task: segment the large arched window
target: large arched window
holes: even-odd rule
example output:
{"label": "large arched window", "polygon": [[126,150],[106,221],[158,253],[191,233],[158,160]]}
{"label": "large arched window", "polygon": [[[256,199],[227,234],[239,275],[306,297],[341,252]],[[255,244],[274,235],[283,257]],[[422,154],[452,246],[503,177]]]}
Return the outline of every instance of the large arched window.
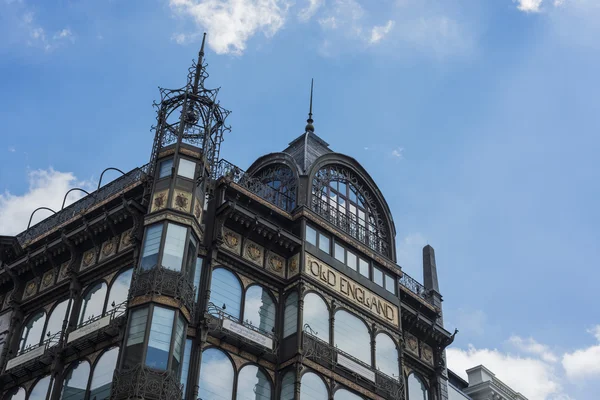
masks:
{"label": "large arched window", "polygon": [[120,273],[114,280],[111,286],[109,294],[106,309],[107,313],[108,312],[122,304],[126,302],[127,300],[132,278],[133,271],[132,267]]}
{"label": "large arched window", "polygon": [[254,178],[257,179],[266,186],[259,194],[263,198],[268,201],[287,211],[293,210],[296,204],[297,182],[294,173],[288,166],[281,164],[277,164],[266,167],[254,175]]}
{"label": "large arched window", "polygon": [[222,268],[217,268],[212,273],[210,301],[216,307],[224,308],[226,313],[236,318],[240,318],[242,291],[241,285],[237,277],[229,270]]}
{"label": "large arched window", "polygon": [[64,300],[57,305],[56,305],[50,314],[45,331],[44,339],[51,339],[51,344],[57,344],[59,339],[59,335],[62,331],[63,325],[67,316],[68,300]]}
{"label": "large arched window", "polygon": [[308,332],[316,336],[329,344],[330,338],[330,330],[329,328],[330,324],[329,320],[330,320],[329,310],[326,303],[318,294],[312,292],[305,295],[304,299],[303,314],[303,326],[306,330],[308,326]]}
{"label": "large arched window", "polygon": [[334,400],[362,400],[363,398],[345,389],[338,389],[334,394]]}
{"label": "large arched window", "polygon": [[203,351],[198,385],[199,387],[198,399],[223,400],[231,400],[233,396],[234,370],[232,363],[227,355],[222,351],[215,348],[210,348]]}
{"label": "large arched window", "polygon": [[83,297],[78,321],[78,325],[80,325],[102,315],[107,291],[107,286],[105,282],[100,282],[87,289]]}
{"label": "large arched window", "polygon": [[245,296],[245,301],[243,319],[247,322],[265,332],[271,333],[274,329],[276,316],[276,306],[268,291],[259,285],[253,285],[247,289]]}
{"label": "large arched window", "polygon": [[87,388],[89,376],[90,376],[90,364],[86,361],[81,361],[73,364],[64,382],[61,395],[61,400],[84,400]]}
{"label": "large arched window", "polygon": [[20,387],[19,387],[15,389],[14,389],[12,393],[8,395],[6,399],[9,400],[25,400],[26,398],[26,392],[24,388]]}
{"label": "large arched window", "polygon": [[281,391],[281,397],[280,395],[281,400],[294,400],[295,394],[295,373],[292,371],[288,371],[284,376],[282,380]]}
{"label": "large arched window", "polygon": [[414,373],[412,373],[407,377],[408,393],[408,400],[428,400],[428,395],[427,388],[425,384],[421,378]]}
{"label": "large arched window", "polygon": [[352,171],[341,166],[329,165],[320,169],[313,178],[312,189],[313,198],[312,203],[312,209],[358,240],[366,244],[372,249],[385,255],[389,255],[389,229],[381,214],[380,208],[377,203],[374,196]]}
{"label": "large arched window", "polygon": [[344,352],[360,360],[371,366],[371,343],[369,330],[365,323],[357,317],[344,310],[338,310],[335,315],[334,330],[335,346]]}
{"label": "large arched window", "polygon": [[30,347],[38,346],[43,339],[42,337],[44,329],[45,319],[46,321],[46,315],[44,311],[39,311],[29,318],[24,326],[19,347],[19,352],[22,352]]}
{"label": "large arched window", "polygon": [[31,391],[28,400],[46,400],[50,386],[51,377],[49,375],[40,379],[35,385]]}
{"label": "large arched window", "polygon": [[269,379],[265,372],[255,365],[247,365],[241,369],[238,375],[236,400],[271,400],[271,384]]}
{"label": "large arched window", "polygon": [[112,385],[113,375],[117,362],[119,352],[119,348],[113,348],[101,354],[102,355],[95,365],[90,388],[90,399],[104,400],[109,398]]}
{"label": "large arched window", "polygon": [[387,334],[379,333],[376,337],[376,367],[382,372],[390,377],[399,378],[399,371],[398,352],[394,342]]}
{"label": "large arched window", "polygon": [[328,400],[328,391],[326,386],[323,380],[316,374],[311,372],[308,372],[303,375],[301,379],[300,394],[300,400]]}
{"label": "large arched window", "polygon": [[298,305],[298,295],[296,292],[292,292],[286,299],[285,304],[284,318],[283,337],[287,337],[297,332]]}

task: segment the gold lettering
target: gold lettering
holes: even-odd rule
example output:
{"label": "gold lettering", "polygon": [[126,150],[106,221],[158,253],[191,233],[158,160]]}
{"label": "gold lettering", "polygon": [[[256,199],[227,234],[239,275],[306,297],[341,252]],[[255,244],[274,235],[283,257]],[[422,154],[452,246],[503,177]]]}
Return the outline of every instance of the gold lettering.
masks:
{"label": "gold lettering", "polygon": [[[310,264],[310,271],[315,277],[319,277],[320,271],[320,266],[317,262],[313,261]],[[315,270],[315,266],[316,268],[316,273]]]}
{"label": "gold lettering", "polygon": [[336,275],[330,270],[327,271],[328,274],[327,279],[327,283],[331,286],[336,286]]}

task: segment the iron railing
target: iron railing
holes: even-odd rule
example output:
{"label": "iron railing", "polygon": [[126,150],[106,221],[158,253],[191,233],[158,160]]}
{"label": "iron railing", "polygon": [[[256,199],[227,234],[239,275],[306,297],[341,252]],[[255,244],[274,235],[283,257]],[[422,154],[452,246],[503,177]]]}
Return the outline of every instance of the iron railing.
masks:
{"label": "iron railing", "polygon": [[28,346],[22,350],[17,353],[16,357],[23,355],[39,348],[43,347],[45,353],[49,349],[59,344],[62,332],[59,332],[49,335],[40,343]]}
{"label": "iron railing", "polygon": [[170,371],[159,371],[148,368],[142,365],[138,365],[131,369],[114,371],[112,388],[110,400],[133,399],[164,400],[182,400],[182,387],[176,374]]}
{"label": "iron railing", "polygon": [[404,271],[403,274],[399,281],[400,285],[418,297],[424,300],[429,304],[434,305],[432,297],[427,289],[421,284],[416,280],[406,273]]}
{"label": "iron railing", "polygon": [[91,315],[87,320],[79,324],[75,329],[76,330],[92,324],[97,321],[101,319],[106,317],[110,317],[110,323],[119,318],[125,315],[127,308],[127,301],[118,304],[112,303],[111,305],[112,309],[98,316]]}

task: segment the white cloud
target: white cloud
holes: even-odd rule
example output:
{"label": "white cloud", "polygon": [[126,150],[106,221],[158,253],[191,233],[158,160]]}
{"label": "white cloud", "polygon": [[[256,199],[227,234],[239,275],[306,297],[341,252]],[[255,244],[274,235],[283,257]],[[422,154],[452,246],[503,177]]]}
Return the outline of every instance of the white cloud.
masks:
{"label": "white cloud", "polygon": [[199,28],[208,31],[208,45],[218,54],[232,54],[241,55],[246,48],[246,42],[257,33],[261,32],[268,37],[272,36],[283,27],[289,5],[287,0],[170,0],[170,4],[173,9],[182,14],[191,17]]}
{"label": "white cloud", "polygon": [[401,159],[405,158],[404,157],[403,154],[404,150],[405,149],[401,147],[397,147],[397,148],[392,150],[391,155],[396,158]]}
{"label": "white cloud", "polygon": [[[51,168],[47,170],[37,170],[28,172],[28,191],[21,195],[14,195],[7,191],[0,195],[0,234],[7,235],[13,235],[26,230],[31,213],[38,207],[47,207],[56,211],[60,210],[64,196],[71,187],[81,187],[89,189],[89,185],[83,181],[79,181],[71,172],[59,172]],[[49,216],[51,212],[42,210],[35,214],[32,225]],[[76,191],[70,193],[65,206],[77,200],[83,196],[83,192]]]}
{"label": "white cloud", "polygon": [[598,344],[569,353],[564,354],[562,360],[562,364],[570,380],[577,381],[588,379],[600,379],[600,325],[596,325],[593,329],[587,331],[594,336],[598,342]]}
{"label": "white cloud", "polygon": [[62,40],[67,39],[72,41],[74,40],[74,36],[72,32],[69,28],[63,28],[62,30],[56,33],[53,37],[54,40]]}
{"label": "white cloud", "polygon": [[298,16],[300,20],[305,22],[312,18],[317,11],[317,10],[323,6],[324,2],[324,0],[308,0],[309,3],[307,7],[303,9],[299,12]]}
{"label": "white cloud", "polygon": [[15,147],[11,146],[8,148],[8,151],[13,153],[16,152],[16,151]]}
{"label": "white cloud", "polygon": [[512,1],[518,3],[518,4],[517,8],[522,11],[528,13],[536,13],[541,11],[541,7],[543,0],[514,0]]}
{"label": "white cloud", "polygon": [[333,16],[328,16],[330,17],[323,18],[318,21],[320,25],[323,29],[336,29],[337,27],[337,22],[335,17]]}
{"label": "white cloud", "polygon": [[550,363],[555,363],[558,361],[558,357],[550,350],[548,346],[537,342],[536,340],[532,338],[524,339],[518,336],[513,335],[509,338],[508,342],[516,348],[526,353],[535,355],[539,356],[543,360]]}
{"label": "white cloud", "polygon": [[390,32],[394,25],[394,21],[390,20],[384,25],[382,26],[374,26],[371,31],[371,36],[369,40],[370,44],[374,44],[379,42]]}

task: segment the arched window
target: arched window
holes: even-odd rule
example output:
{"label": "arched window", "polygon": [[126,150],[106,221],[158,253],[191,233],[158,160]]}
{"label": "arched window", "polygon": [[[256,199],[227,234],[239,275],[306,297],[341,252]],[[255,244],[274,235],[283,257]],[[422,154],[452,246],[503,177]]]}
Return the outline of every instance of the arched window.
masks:
{"label": "arched window", "polygon": [[285,304],[284,319],[283,338],[287,337],[297,332],[298,303],[298,296],[296,292],[292,292],[286,299]]}
{"label": "arched window", "polygon": [[8,395],[6,399],[9,400],[25,400],[26,398],[26,392],[24,388],[21,387],[17,387],[19,388],[14,389],[12,393]]}
{"label": "arched window", "polygon": [[259,285],[253,285],[246,290],[243,320],[265,332],[271,333],[274,329],[276,316],[276,306],[268,291]]}
{"label": "arched window", "polygon": [[376,367],[382,372],[390,377],[399,378],[399,371],[398,352],[394,342],[387,334],[379,333],[376,337]]}
{"label": "arched window", "polygon": [[371,342],[368,328],[362,320],[346,311],[340,310],[335,313],[334,332],[335,346],[345,352],[371,366]]}
{"label": "arched window", "polygon": [[408,400],[428,400],[428,395],[427,388],[421,378],[414,373],[411,373],[408,377],[407,381],[408,387]]}
{"label": "arched window", "polygon": [[236,318],[240,318],[242,291],[241,285],[237,277],[229,270],[222,268],[217,268],[212,272],[211,287],[210,302],[217,307],[224,308],[226,313]]}
{"label": "arched window", "polygon": [[301,379],[300,394],[300,400],[328,400],[328,393],[327,388],[323,380],[316,374],[311,372],[308,372],[303,375]]}
{"label": "arched window", "polygon": [[50,386],[51,377],[49,375],[40,379],[35,385],[31,391],[28,400],[46,400]]}
{"label": "arched window", "polygon": [[108,298],[108,302],[106,308],[107,312],[127,301],[130,286],[133,272],[132,267],[120,273],[114,280],[111,286]]}
{"label": "arched window", "polygon": [[210,348],[203,351],[198,385],[199,387],[198,399],[223,400],[231,400],[233,396],[234,370],[232,363],[227,355],[222,351],[214,348]]}
{"label": "arched window", "polygon": [[306,329],[307,324],[310,329],[308,332],[316,336],[322,340],[328,343],[330,342],[330,330],[329,328],[330,324],[329,320],[330,320],[329,310],[324,300],[317,294],[312,292],[305,295],[304,299],[303,314],[303,325]]}
{"label": "arched window", "polygon": [[238,376],[237,387],[237,392],[236,396],[237,400],[271,400],[271,384],[269,379],[263,371],[255,365],[247,365],[241,369]]}
{"label": "arched window", "polygon": [[107,290],[107,286],[105,282],[100,282],[87,289],[87,290],[83,298],[78,321],[78,326],[94,318],[101,316],[103,313],[105,299]]}
{"label": "arched window", "polygon": [[277,164],[265,168],[253,176],[266,186],[259,194],[263,198],[270,202],[287,211],[292,211],[295,207],[296,202],[297,182],[294,173],[288,166],[281,164]]}
{"label": "arched window", "polygon": [[281,400],[294,400],[295,394],[295,387],[294,389],[295,381],[295,373],[292,371],[288,371],[284,376],[282,380],[281,393]]}
{"label": "arched window", "polygon": [[43,339],[42,337],[46,318],[46,315],[44,311],[40,311],[29,318],[27,322],[24,326],[19,347],[19,352],[22,352],[30,347],[39,345]]}
{"label": "arched window", "polygon": [[54,307],[51,313],[45,330],[44,339],[52,339],[50,344],[57,344],[59,339],[58,336],[62,330],[64,322],[67,317],[68,300],[64,300]]}
{"label": "arched window", "polygon": [[90,364],[86,361],[80,361],[73,364],[64,382],[61,395],[61,400],[84,400],[87,388],[89,376],[90,376]]}
{"label": "arched window", "polygon": [[95,366],[92,378],[90,390],[90,399],[104,400],[109,398],[112,385],[113,373],[116,367],[119,352],[119,348],[112,348],[102,354]]}
{"label": "arched window", "polygon": [[338,389],[334,394],[334,400],[362,400],[363,398],[345,389]]}

